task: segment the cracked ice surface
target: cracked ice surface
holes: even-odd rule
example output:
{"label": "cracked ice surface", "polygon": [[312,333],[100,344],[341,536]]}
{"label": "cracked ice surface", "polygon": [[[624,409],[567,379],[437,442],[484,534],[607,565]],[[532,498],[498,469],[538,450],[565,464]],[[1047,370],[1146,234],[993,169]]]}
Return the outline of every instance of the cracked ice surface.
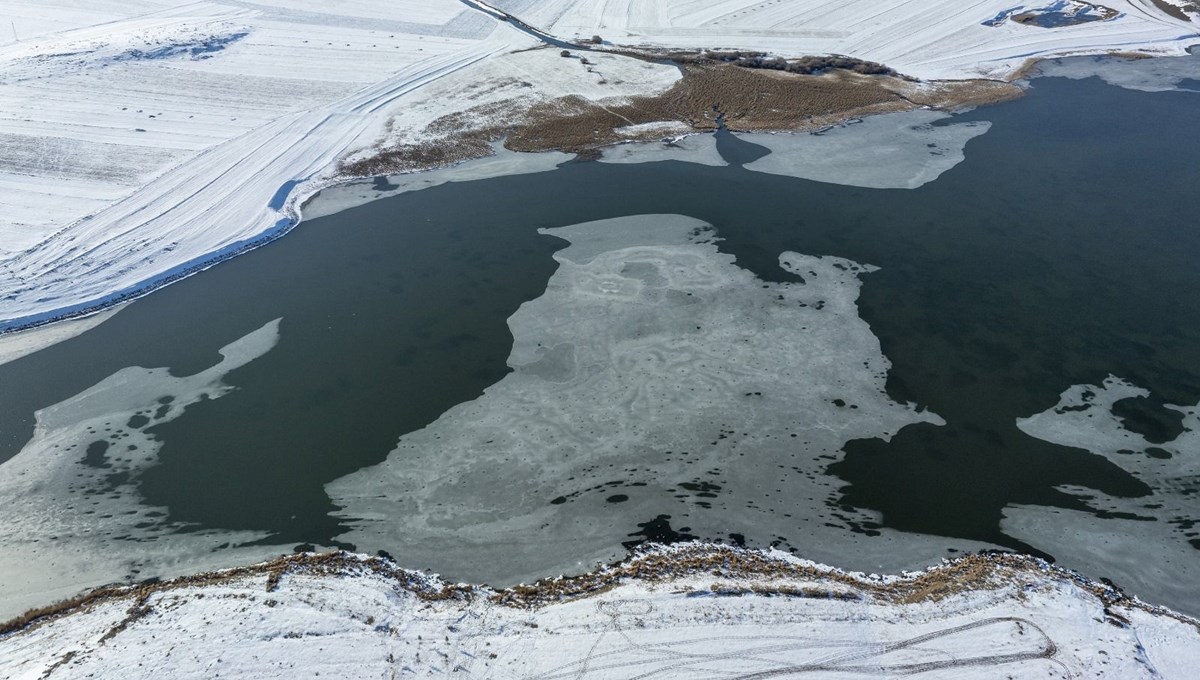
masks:
{"label": "cracked ice surface", "polygon": [[166,509],[143,504],[136,483],[141,472],[157,463],[160,444],[145,427],[179,418],[188,406],[204,399],[219,398],[233,389],[222,381],[225,375],[270,351],[278,341],[278,319],[219,350],[223,360],[203,371],[186,377],[174,377],[167,368],[126,367],[70,399],[38,411],[34,436],[18,455],[0,467],[0,498],[14,500],[0,507],[0,619],[75,593],[83,588],[150,575],[179,574],[276,555],[280,546],[258,546],[215,555],[214,549],[261,539],[264,535],[247,532],[196,531],[181,533],[182,526],[166,519]]}
{"label": "cracked ice surface", "polygon": [[804,554],[857,568],[898,568],[933,559],[951,540],[889,533],[874,539],[846,530],[850,524],[871,526],[872,517],[829,506],[839,481],[822,473],[848,439],[890,436],[909,423],[942,421],[934,415],[891,400],[883,390],[889,363],[856,307],[860,277],[874,268],[838,258],[782,253],[779,266],[803,278],[803,283],[767,283],[735,265],[733,256],[718,252],[708,224],[679,215],[644,215],[543,230],[572,244],[555,256],[560,265],[543,296],[522,306],[509,322],[515,341],[508,363],[514,371],[475,400],[454,407],[426,428],[404,436],[385,462],[336,480],[326,488],[351,531],[339,537],[363,550],[387,549],[405,564],[430,567],[452,578],[497,583],[590,567],[590,560],[613,558],[638,524],[669,513],[673,527],[713,538],[736,532],[761,545],[781,538]]}
{"label": "cracked ice surface", "polygon": [[1195,502],[1200,489],[1200,406],[1169,405],[1165,407],[1182,414],[1183,432],[1168,442],[1157,444],[1128,429],[1112,410],[1114,404],[1123,399],[1149,396],[1149,391],[1111,375],[1100,385],[1075,385],[1064,391],[1056,407],[1018,421],[1018,427],[1029,435],[1057,444],[1085,449],[1102,456],[1152,488],[1150,495],[1131,498],[1115,498],[1085,487],[1063,486],[1061,490],[1079,497],[1102,515],[1077,510],[1032,506],[1011,506],[1005,510],[1002,530],[1048,551],[1066,564],[1085,565],[1152,602],[1167,603],[1184,612],[1200,612],[1200,601],[1194,585],[1200,581],[1200,564],[1196,547],[1200,542],[1200,513]]}

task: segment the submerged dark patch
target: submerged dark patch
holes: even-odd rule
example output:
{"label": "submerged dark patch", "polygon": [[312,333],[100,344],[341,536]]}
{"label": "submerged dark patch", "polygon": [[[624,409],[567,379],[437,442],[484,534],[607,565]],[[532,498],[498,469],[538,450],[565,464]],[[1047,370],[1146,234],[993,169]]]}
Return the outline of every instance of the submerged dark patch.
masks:
{"label": "submerged dark patch", "polygon": [[689,533],[691,527],[682,527],[677,530],[672,528],[670,521],[672,516],[663,514],[643,523],[638,523],[639,530],[628,535],[635,540],[622,542],[625,548],[631,549],[645,543],[667,544],[698,540],[698,537]]}
{"label": "submerged dark patch", "polygon": [[85,456],[83,461],[85,465],[98,468],[111,467],[108,462],[106,453],[110,446],[110,442],[106,440],[97,440],[88,445],[85,452]]}
{"label": "submerged dark patch", "polygon": [[1184,413],[1167,408],[1161,397],[1152,396],[1150,397],[1133,397],[1116,401],[1112,406],[1112,413],[1120,419],[1125,429],[1141,435],[1150,443],[1161,444],[1172,441],[1185,431],[1183,424]]}

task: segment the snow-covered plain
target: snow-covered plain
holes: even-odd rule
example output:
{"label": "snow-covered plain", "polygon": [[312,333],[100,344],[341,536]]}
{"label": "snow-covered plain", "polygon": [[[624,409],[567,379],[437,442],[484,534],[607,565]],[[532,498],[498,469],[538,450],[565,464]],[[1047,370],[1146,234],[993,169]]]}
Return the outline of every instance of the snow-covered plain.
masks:
{"label": "snow-covered plain", "polygon": [[[662,91],[680,77],[673,67],[593,52],[594,67],[564,62],[554,50],[523,51],[539,41],[473,4],[449,0],[348,1],[331,7],[313,0],[104,2],[9,0],[0,7],[0,331],[36,324],[129,297],[277,235],[299,221],[298,206],[312,191],[338,180],[337,161],[348,155],[367,156],[376,143],[419,142],[423,127],[444,114],[522,96],[544,99],[573,93],[596,101]],[[753,48],[790,56],[833,52],[879,61],[921,78],[1002,77],[1032,57],[1120,49],[1175,54],[1200,39],[1192,23],[1165,15],[1148,0],[1115,0],[1116,19],[1049,29],[1004,22],[993,28],[982,23],[1012,7],[996,0],[933,0],[753,2],[749,0],[549,0],[502,0],[493,4],[541,28],[570,37],[601,33],[611,44]]]}
{"label": "snow-covered plain", "polygon": [[[699,47],[757,50],[780,54],[844,54],[889,65],[905,74],[924,79],[1000,78],[1010,74],[1030,58],[1115,50],[1149,50],[1164,54],[1181,54],[1187,45],[1200,41],[1195,24],[1166,15],[1149,0],[1108,0],[1102,4],[1120,13],[1115,19],[1059,28],[1043,28],[1011,22],[985,25],[991,19],[1023,5],[1007,0],[794,0],[605,0],[495,0],[492,4],[560,37],[589,38],[595,34],[618,45],[642,45],[683,49]],[[1054,3],[1024,5],[1027,10]]]}
{"label": "snow-covered plain", "polygon": [[[495,22],[458,4],[406,1],[373,9],[365,2],[342,3],[338,14],[319,13],[316,6],[227,3],[168,3],[154,11],[11,43],[0,48],[0,134],[5,135],[0,194],[0,318],[10,327],[136,291],[296,221],[294,185],[329,174],[336,160],[382,123],[379,108],[433,80],[497,52],[529,44],[514,33],[512,42],[497,36]],[[21,2],[4,5],[18,11]]]}
{"label": "snow-covered plain", "polygon": [[923,678],[1151,678],[1167,680],[1190,678],[1200,654],[1200,623],[1123,598],[1110,589],[1028,558],[971,558],[902,577],[853,576],[779,553],[759,553],[692,544],[657,549],[579,580],[551,582],[507,591],[449,586],[436,578],[398,569],[388,561],[351,555],[299,557],[233,573],[119,592],[60,616],[44,619],[0,639],[0,675],[14,679],[97,677],[256,678],[298,677],[393,678],[452,674],[460,677],[561,679],[642,678],[896,677],[916,674]]}

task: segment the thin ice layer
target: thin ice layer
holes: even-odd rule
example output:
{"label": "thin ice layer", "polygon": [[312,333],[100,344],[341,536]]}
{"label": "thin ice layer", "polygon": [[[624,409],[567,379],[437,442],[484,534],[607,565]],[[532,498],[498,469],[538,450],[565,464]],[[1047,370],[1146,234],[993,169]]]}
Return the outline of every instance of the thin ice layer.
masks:
{"label": "thin ice layer", "polygon": [[952,541],[915,536],[864,539],[847,528],[876,533],[874,517],[833,506],[831,498],[841,483],[822,472],[849,439],[890,436],[906,424],[941,420],[890,399],[883,390],[889,363],[856,308],[860,277],[874,268],[838,258],[783,253],[779,264],[804,282],[767,283],[735,265],[733,256],[718,252],[708,224],[679,215],[641,215],[543,231],[572,244],[555,256],[560,265],[542,297],[525,304],[509,321],[515,342],[508,362],[513,372],[473,401],[454,407],[426,428],[404,436],[385,462],[339,479],[326,487],[349,531],[338,538],[365,550],[387,549],[404,564],[433,568],[452,578],[501,583],[582,568],[623,553],[621,545],[646,522],[642,536],[666,529],[718,539],[734,532],[759,545],[779,542],[839,564],[865,568],[909,566],[937,557]]}
{"label": "thin ice layer", "polygon": [[1196,587],[1200,580],[1200,512],[1196,500],[1200,491],[1200,405],[1165,407],[1183,415],[1183,432],[1167,443],[1153,443],[1137,432],[1130,431],[1113,411],[1113,405],[1124,399],[1150,396],[1147,390],[1111,375],[1100,385],[1076,385],[1064,391],[1057,405],[1046,411],[1018,421],[1018,427],[1030,435],[1060,445],[1085,449],[1103,456],[1152,488],[1151,495],[1120,499],[1083,487],[1067,486],[1060,489],[1085,500],[1098,514],[1068,509],[1027,506],[1007,507],[1001,529],[1046,551],[1067,565],[1110,578],[1145,599],[1194,614],[1200,611],[1200,598]]}
{"label": "thin ice layer", "polygon": [[927,110],[916,110],[859,119],[818,132],[803,134],[740,134],[741,138],[768,148],[772,153],[745,166],[749,170],[831,183],[880,189],[897,188],[914,189],[932,181],[964,160],[964,149],[967,142],[987,131],[991,123],[977,121],[934,126],[935,122],[950,118],[949,114]]}
{"label": "thin ice layer", "polygon": [[85,587],[155,575],[179,574],[279,554],[280,546],[259,546],[216,557],[213,550],[263,538],[250,532],[178,531],[184,527],[166,520],[166,509],[142,504],[136,481],[140,473],[156,463],[160,443],[145,431],[148,426],[173,420],[198,400],[219,398],[233,389],[221,381],[226,374],[265,354],[278,343],[278,319],[220,349],[222,361],[192,376],[175,377],[165,368],[126,367],[72,398],[38,411],[34,436],[18,455],[0,466],[0,498],[11,500],[0,507],[0,619],[72,594]]}
{"label": "thin ice layer", "polygon": [[538,153],[520,153],[508,150],[500,143],[494,143],[494,155],[467,161],[451,166],[428,171],[381,177],[372,182],[363,181],[336,185],[320,191],[320,200],[305,206],[303,212],[306,219],[322,217],[382,198],[450,183],[552,171],[561,164],[574,158],[573,154],[554,151]]}
{"label": "thin ice layer", "polygon": [[118,305],[100,312],[80,318],[61,321],[53,324],[17,332],[0,335],[0,365],[8,363],[84,333],[98,326],[117,314],[125,305]]}
{"label": "thin ice layer", "polygon": [[605,148],[601,152],[600,162],[624,164],[675,160],[713,166],[723,166],[728,165],[717,150],[715,137],[710,134],[689,134],[678,138],[652,142],[622,144]]}
{"label": "thin ice layer", "polygon": [[1063,77],[1076,80],[1097,76],[1109,84],[1127,89],[1150,92],[1175,91],[1200,91],[1200,54],[1193,48],[1191,56],[1175,58],[1122,58],[1103,56],[1051,60],[1038,64],[1036,74],[1047,77]]}

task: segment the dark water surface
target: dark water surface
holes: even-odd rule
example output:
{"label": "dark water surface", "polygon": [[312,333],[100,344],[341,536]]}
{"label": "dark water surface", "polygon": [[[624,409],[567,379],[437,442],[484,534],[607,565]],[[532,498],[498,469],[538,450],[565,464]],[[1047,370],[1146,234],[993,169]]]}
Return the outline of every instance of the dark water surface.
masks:
{"label": "dark water surface", "polygon": [[[1200,402],[1200,183],[1199,93],[1134,93],[1091,80],[1040,79],[1028,98],[956,118],[990,120],[992,129],[969,143],[965,162],[918,190],[872,190],[679,162],[626,165],[570,162],[554,172],[451,184],[384,199],[306,223],[285,238],[139,300],[96,329],[0,368],[0,462],[16,454],[31,436],[35,410],[69,398],[125,366],[167,366],[178,376],[214,365],[219,347],[282,316],[279,346],[224,378],[239,390],[195,405],[175,421],[148,426],[163,445],[159,463],[141,477],[146,503],[168,507],[171,518],[203,528],[267,530],[273,542],[329,544],[341,531],[322,485],[385,458],[402,434],[420,428],[503,377],[512,340],[505,321],[521,303],[542,295],[562,242],[535,230],[633,214],[682,213],[716,225],[723,249],[764,280],[787,280],[776,259],[783,250],[843,257],[882,268],[865,279],[859,306],[893,364],[888,389],[895,398],[920,404],[945,418],[947,426],[910,425],[889,443],[877,439],[853,441],[830,471],[845,481],[842,503],[881,511],[885,527],[1031,549],[1000,531],[1001,508],[1013,502],[1091,510],[1055,486],[1078,484],[1115,496],[1142,496],[1149,488],[1102,457],[1040,441],[1017,430],[1016,419],[1046,410],[1070,384],[1100,383],[1110,372],[1151,390],[1155,399],[1122,406],[1132,427],[1167,437],[1179,427],[1160,404]],[[722,149],[752,160],[759,152],[722,141]]]}

